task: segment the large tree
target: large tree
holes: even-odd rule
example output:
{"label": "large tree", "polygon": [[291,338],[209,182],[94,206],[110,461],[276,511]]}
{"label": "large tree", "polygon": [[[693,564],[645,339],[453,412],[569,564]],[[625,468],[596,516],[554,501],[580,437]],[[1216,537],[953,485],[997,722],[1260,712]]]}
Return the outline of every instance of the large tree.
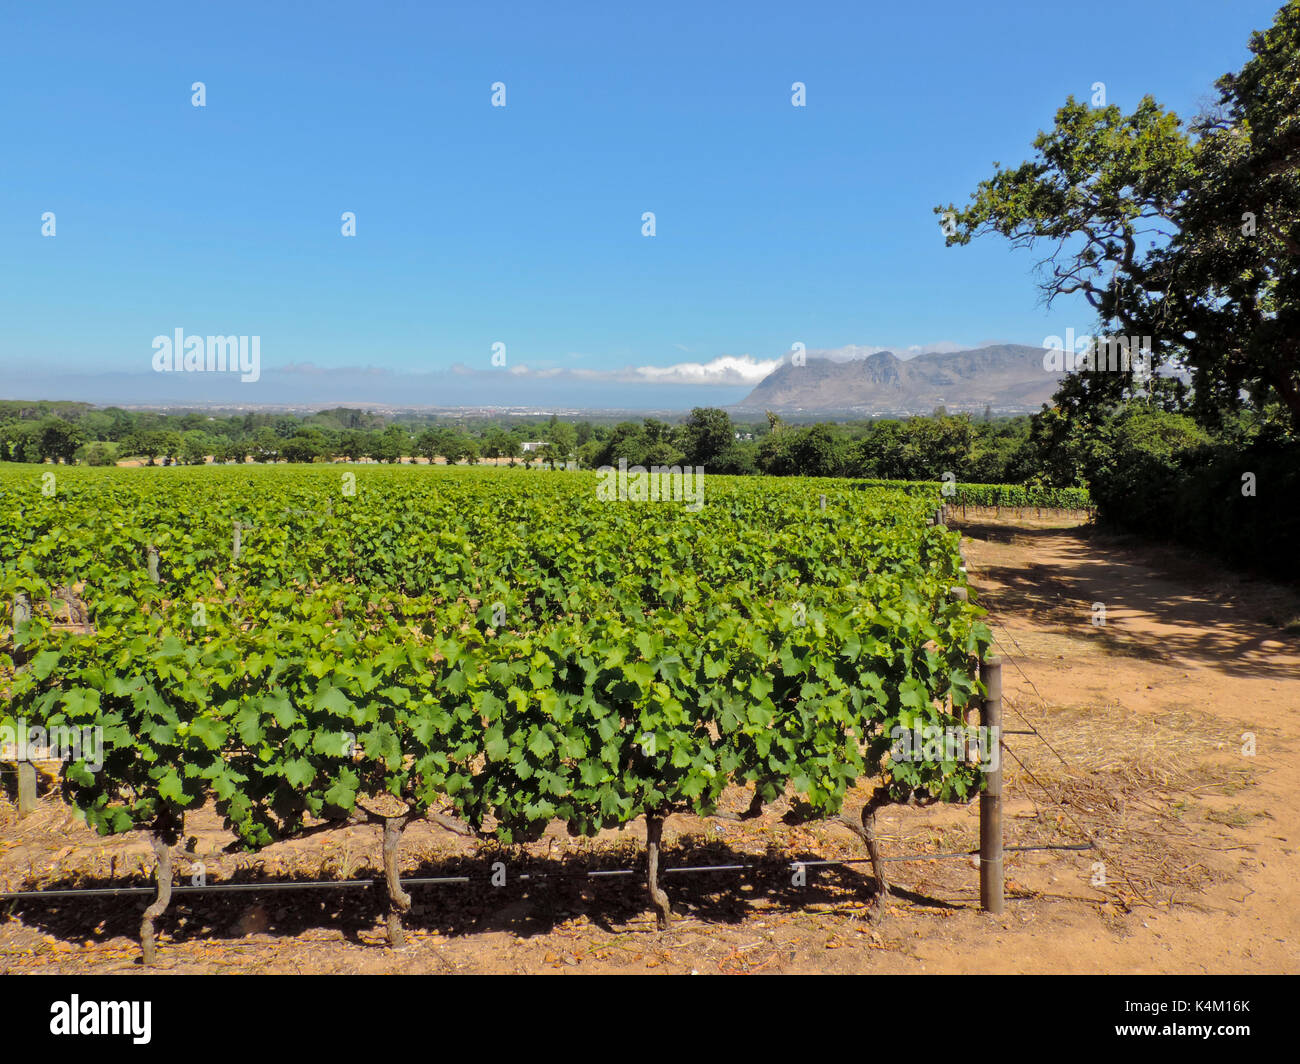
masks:
{"label": "large tree", "polygon": [[570,423],[560,422],[549,429],[548,441],[553,453],[552,468],[555,460],[566,462],[572,457],[577,445],[577,430]]}
{"label": "large tree", "polygon": [[40,423],[38,427],[39,452],[42,458],[70,464],[74,461],[77,450],[87,441],[81,427],[57,417],[51,417]]}
{"label": "large tree", "polygon": [[733,446],[735,437],[734,427],[728,414],[719,408],[694,408],[684,424],[682,436],[682,445],[687,459],[691,464],[707,466],[713,465]]}
{"label": "large tree", "polygon": [[[1092,108],[1071,98],[1057,113],[1054,128],[1034,140],[1035,158],[982,181],[966,208],[937,207],[947,223],[949,244],[964,244],[983,233],[997,233],[1021,247],[1045,248],[1042,289],[1046,301],[1080,292],[1096,313],[1100,334],[1152,337],[1154,364],[1184,366],[1192,379],[1191,409],[1202,423],[1213,426],[1243,401],[1265,418],[1274,407],[1284,410],[1292,432],[1300,428],[1300,85],[1300,0],[1288,0],[1271,28],[1250,38],[1252,56],[1239,73],[1218,80],[1219,104],[1187,127],[1148,95],[1127,116],[1116,106]],[[1167,377],[1146,381],[1134,374],[1094,371],[1067,379],[1061,403],[1075,411],[1092,410],[1140,395],[1166,405],[1178,405],[1178,382]]]}
{"label": "large tree", "polygon": [[347,429],[341,433],[338,446],[338,453],[354,462],[358,461],[367,454],[367,438],[366,433],[353,429]]}

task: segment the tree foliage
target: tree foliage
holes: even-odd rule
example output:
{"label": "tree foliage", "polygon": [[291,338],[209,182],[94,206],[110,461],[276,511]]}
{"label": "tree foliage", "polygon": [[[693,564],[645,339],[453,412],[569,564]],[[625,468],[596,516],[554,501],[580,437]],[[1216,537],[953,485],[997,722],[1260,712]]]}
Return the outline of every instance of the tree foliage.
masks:
{"label": "tree foliage", "polygon": [[[1051,128],[1034,139],[1035,158],[981,182],[967,207],[935,207],[955,222],[948,244],[964,244],[980,234],[997,233],[1019,247],[1044,248],[1042,291],[1046,301],[1079,292],[1096,313],[1100,335],[1151,336],[1155,366],[1185,368],[1191,377],[1190,410],[1204,425],[1216,425],[1244,400],[1259,412],[1279,402],[1289,414],[1292,433],[1300,426],[1300,73],[1300,0],[1289,0],[1270,29],[1251,38],[1252,57],[1239,72],[1219,79],[1219,105],[1187,126],[1148,95],[1128,115],[1115,105],[1094,109],[1069,97]],[[1094,408],[1175,389],[1177,383],[1162,378],[1145,383],[1131,373],[1089,372],[1069,382],[1074,404]]]}

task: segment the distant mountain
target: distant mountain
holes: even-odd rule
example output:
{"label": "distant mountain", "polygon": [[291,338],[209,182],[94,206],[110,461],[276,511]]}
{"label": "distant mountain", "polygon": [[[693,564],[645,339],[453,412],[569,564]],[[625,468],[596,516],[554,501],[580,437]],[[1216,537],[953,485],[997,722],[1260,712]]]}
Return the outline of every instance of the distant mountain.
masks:
{"label": "distant mountain", "polygon": [[876,415],[928,414],[939,405],[951,411],[982,412],[987,405],[997,413],[1035,412],[1056,392],[1059,377],[1043,368],[1043,348],[1006,344],[948,353],[930,352],[903,361],[888,350],[845,362],[810,358],[801,367],[785,361],[731,409],[741,414],[769,410],[790,413]]}

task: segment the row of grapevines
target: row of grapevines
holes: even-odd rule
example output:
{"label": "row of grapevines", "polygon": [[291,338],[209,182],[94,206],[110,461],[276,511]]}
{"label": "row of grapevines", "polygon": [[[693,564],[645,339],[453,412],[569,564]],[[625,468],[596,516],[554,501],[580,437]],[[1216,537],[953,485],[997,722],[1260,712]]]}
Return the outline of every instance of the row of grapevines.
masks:
{"label": "row of grapevines", "polygon": [[[26,596],[36,607],[5,648],[15,673],[3,715],[30,724],[102,728],[107,756],[97,772],[82,758],[64,766],[64,793],[102,833],[144,828],[173,832],[186,813],[211,800],[248,848],[294,835],[313,819],[348,815],[369,795],[396,797],[413,816],[439,805],[506,842],[533,839],[555,819],[580,834],[681,810],[710,814],[728,784],[750,785],[759,804],[793,791],[810,815],[834,815],[857,780],[878,777],[891,799],[965,800],[979,788],[979,768],[968,761],[892,762],[887,755],[894,727],[952,723],[975,689],[969,661],[989,644],[977,609],[948,595],[959,578],[956,534],[925,524],[928,501],[885,489],[853,490],[847,483],[707,478],[705,507],[598,501],[592,476],[487,470],[373,469],[346,476],[328,468],[60,471],[53,495],[27,467],[0,467],[0,594]],[[83,603],[93,634],[61,627],[59,601]],[[230,536],[237,520],[243,530],[238,558]]]}
{"label": "row of grapevines", "polygon": [[978,484],[952,482],[946,485],[940,481],[907,481],[865,480],[854,482],[873,488],[895,489],[955,506],[1062,509],[1069,510],[1093,510],[1094,504],[1086,488],[1060,488],[1032,485]]}

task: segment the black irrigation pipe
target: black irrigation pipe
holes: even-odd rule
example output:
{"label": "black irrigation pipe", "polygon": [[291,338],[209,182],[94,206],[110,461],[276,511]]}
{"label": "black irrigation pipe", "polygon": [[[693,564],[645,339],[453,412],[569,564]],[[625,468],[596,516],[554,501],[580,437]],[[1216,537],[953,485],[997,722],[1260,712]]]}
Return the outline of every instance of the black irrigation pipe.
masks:
{"label": "black irrigation pipe", "polygon": [[[292,882],[266,882],[202,885],[173,885],[172,893],[215,893],[315,889],[346,889],[377,886],[380,880],[357,879]],[[0,893],[0,902],[39,898],[138,895],[157,895],[156,886],[108,888],[78,888],[9,892]],[[643,875],[642,869],[618,869],[573,873],[522,873],[514,876],[515,881],[572,878],[588,878]],[[662,874],[679,874],[762,869],[764,864],[742,864],[689,866],[663,869]],[[476,877],[466,876],[401,878],[402,887],[427,885],[470,884]],[[979,855],[977,849],[955,853],[925,854],[882,858],[888,862],[904,862],[964,858]],[[1094,849],[1092,843],[1005,847],[1005,852],[1050,851],[1080,851]],[[829,860],[788,861],[789,868],[842,866],[868,862],[869,857]]]}

